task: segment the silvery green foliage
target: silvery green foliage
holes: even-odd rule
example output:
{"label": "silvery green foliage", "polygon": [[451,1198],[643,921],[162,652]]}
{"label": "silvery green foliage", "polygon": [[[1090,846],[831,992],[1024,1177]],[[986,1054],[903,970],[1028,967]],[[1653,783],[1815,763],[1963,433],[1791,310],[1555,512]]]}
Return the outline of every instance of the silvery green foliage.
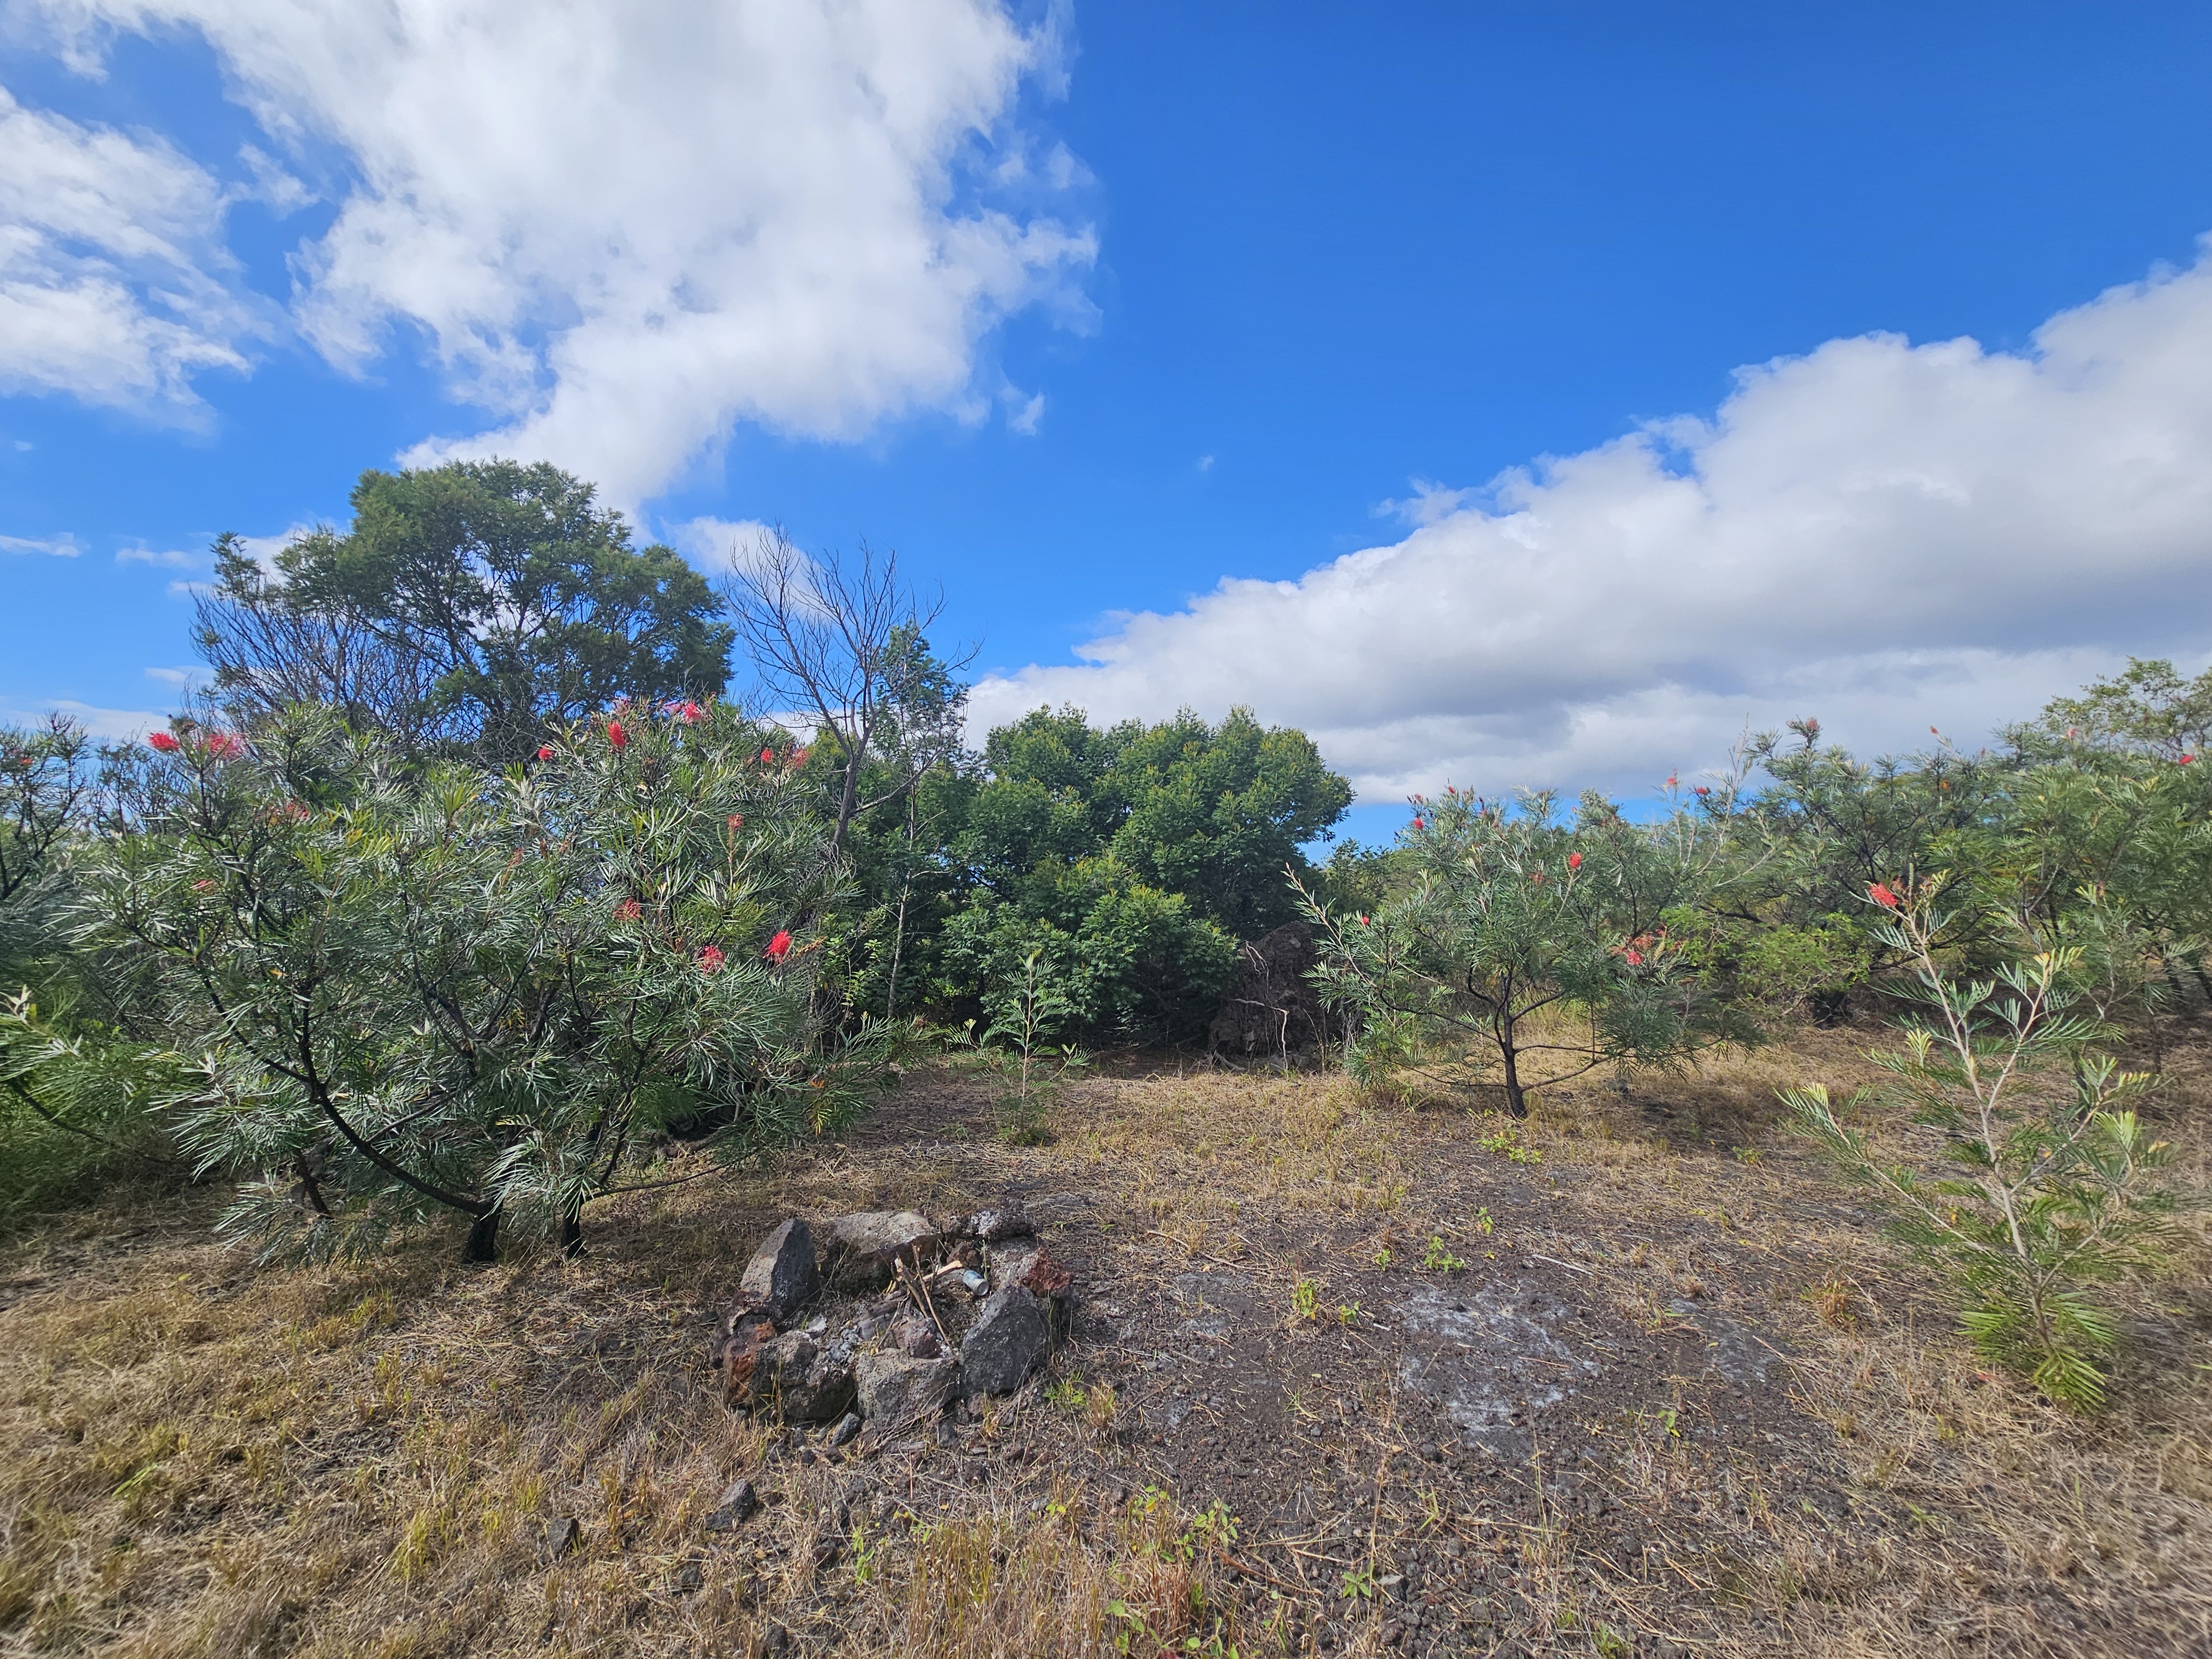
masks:
{"label": "silvery green foliage", "polygon": [[[2179,1195],[2154,1178],[2172,1150],[2145,1131],[2130,1105],[2156,1086],[2151,1075],[2123,1072],[2093,1047],[2115,1029],[2076,1010],[2094,1006],[2100,975],[2085,947],[2014,926],[2023,953],[1987,976],[1963,980],[1943,968],[1938,942],[1954,930],[1935,907],[1942,882],[1870,886],[1883,942],[1914,970],[1905,989],[1922,1007],[1903,1023],[1904,1048],[1870,1055],[1894,1080],[1837,1106],[1817,1084],[1782,1091],[1798,1127],[1844,1170],[1874,1188],[1887,1205],[1897,1235],[1954,1277],[1962,1296],[1962,1328],[1988,1357],[2021,1370],[2046,1396],[2081,1410],[2102,1403],[2106,1361],[2117,1345],[2117,1322],[2087,1287],[2164,1261]],[[1904,1109],[1918,1134],[1911,1162],[1879,1158],[1858,1120],[1877,1101]]]}
{"label": "silvery green foliage", "polygon": [[1526,1094],[1618,1060],[1667,1065],[1702,1044],[1740,1033],[1695,974],[1686,970],[1669,937],[1669,915],[1693,900],[1710,854],[1680,826],[1656,836],[1628,823],[1601,797],[1585,797],[1573,822],[1561,821],[1551,795],[1528,795],[1513,808],[1450,790],[1439,800],[1419,800],[1413,824],[1400,839],[1407,878],[1372,913],[1334,913],[1298,889],[1321,954],[1314,978],[1328,1000],[1349,1016],[1348,1067],[1363,1081],[1387,1086],[1415,1074],[1447,1088],[1486,1074],[1498,1078],[1513,1115],[1527,1115]]}
{"label": "silvery green foliage", "polygon": [[846,1118],[879,1069],[888,1034],[878,1026],[835,1043],[814,1009],[813,921],[836,896],[818,816],[807,809],[789,755],[731,708],[617,707],[502,774],[462,763],[416,767],[313,708],[298,708],[245,741],[197,727],[179,731],[124,826],[85,854],[76,921],[85,941],[149,960],[185,1076],[161,1106],[173,1136],[200,1166],[250,1176],[227,1224],[272,1253],[322,1255],[374,1247],[397,1228],[452,1210],[471,1218],[472,1253],[488,1255],[495,1231],[575,1239],[582,1205],[634,1175],[647,1142],[702,1137],[731,1158]]}

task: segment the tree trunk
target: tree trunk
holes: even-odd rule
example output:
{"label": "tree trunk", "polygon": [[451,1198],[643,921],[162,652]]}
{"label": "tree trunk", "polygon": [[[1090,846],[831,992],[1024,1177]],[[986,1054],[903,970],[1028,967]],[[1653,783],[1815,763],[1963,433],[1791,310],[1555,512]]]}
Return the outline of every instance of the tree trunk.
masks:
{"label": "tree trunk", "polygon": [[559,1242],[564,1256],[574,1258],[582,1254],[583,1243],[580,1208],[571,1208],[562,1215],[559,1231]]}
{"label": "tree trunk", "polygon": [[1519,1078],[1516,1048],[1510,1033],[1500,1040],[1510,1114],[1517,1120],[1526,1119],[1528,1114],[1525,1091]]}
{"label": "tree trunk", "polygon": [[477,1215],[472,1221],[464,1245],[463,1261],[471,1265],[489,1265],[497,1261],[497,1236],[500,1217],[498,1207],[494,1206]]}

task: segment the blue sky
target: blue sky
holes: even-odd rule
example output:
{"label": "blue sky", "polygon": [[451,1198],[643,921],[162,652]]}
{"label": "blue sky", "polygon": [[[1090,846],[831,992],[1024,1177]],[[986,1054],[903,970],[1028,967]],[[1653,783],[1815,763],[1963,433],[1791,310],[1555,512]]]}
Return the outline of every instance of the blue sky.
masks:
{"label": "blue sky", "polygon": [[1438,784],[1593,783],[1626,793],[1720,760],[1736,730],[1808,712],[1863,747],[1905,744],[1933,722],[1970,740],[2131,651],[2202,659],[2212,647],[2212,14],[2197,6],[1583,4],[998,7],[976,0],[868,4],[392,4],[337,24],[293,0],[21,0],[0,12],[0,143],[29,165],[0,194],[0,710],[78,704],[121,727],[170,705],[206,542],[337,518],[360,469],[450,453],[542,453],[602,483],[649,528],[710,564],[744,523],[781,520],[804,545],[886,544],[947,591],[950,632],[981,641],[985,711],[1066,697],[1114,716],[1243,702],[1314,731],[1373,803]]}

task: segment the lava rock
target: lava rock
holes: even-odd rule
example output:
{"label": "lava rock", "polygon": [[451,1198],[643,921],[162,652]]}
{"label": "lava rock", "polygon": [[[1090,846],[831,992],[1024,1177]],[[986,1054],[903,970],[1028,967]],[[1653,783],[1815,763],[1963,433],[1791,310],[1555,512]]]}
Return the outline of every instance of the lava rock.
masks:
{"label": "lava rock", "polygon": [[827,1422],[842,1416],[854,1401],[854,1382],[851,1367],[833,1352],[826,1352],[805,1333],[788,1333],[764,1345],[758,1353],[741,1403],[752,1407],[773,1411],[787,1422]]}
{"label": "lava rock", "polygon": [[1018,1238],[992,1248],[989,1287],[993,1295],[1012,1287],[1024,1288],[1047,1304],[1054,1332],[1063,1334],[1068,1330],[1075,1304],[1070,1272],[1033,1238]]}
{"label": "lava rock", "polygon": [[999,1207],[981,1211],[969,1218],[967,1231],[987,1243],[998,1243],[1006,1240],[1034,1236],[1035,1228],[1025,1209],[1018,1202],[1010,1200]]}
{"label": "lava rock", "polygon": [[776,1335],[774,1319],[766,1310],[739,1304],[725,1316],[720,1325],[712,1362],[722,1370],[726,1392],[735,1398],[747,1394],[760,1350]]}
{"label": "lava rock", "polygon": [[841,1448],[851,1443],[861,1431],[863,1425],[862,1416],[856,1413],[848,1413],[838,1423],[830,1437],[830,1446]]}
{"label": "lava rock", "polygon": [[994,1291],[983,1305],[975,1323],[961,1344],[960,1367],[968,1389],[994,1395],[1009,1395],[1043,1363],[1051,1346],[1052,1326],[1046,1307],[1031,1291],[1018,1284]]}
{"label": "lava rock", "polygon": [[863,1355],[857,1365],[857,1391],[860,1414],[890,1430],[940,1413],[955,1389],[962,1370],[961,1362],[951,1358],[919,1358],[894,1354]]}
{"label": "lava rock", "polygon": [[580,1525],[574,1517],[559,1516],[548,1521],[545,1525],[543,1545],[544,1558],[549,1562],[558,1561],[571,1553],[580,1540]]}
{"label": "lava rock", "polygon": [[898,1352],[911,1358],[929,1359],[939,1357],[943,1351],[939,1334],[930,1322],[918,1314],[908,1314],[896,1320],[890,1328],[889,1340]]}
{"label": "lava rock", "polygon": [[760,1507],[757,1493],[750,1480],[739,1480],[725,1490],[715,1508],[702,1522],[703,1529],[710,1532],[732,1531],[743,1525]]}
{"label": "lava rock", "polygon": [[743,1304],[767,1310],[778,1320],[783,1318],[811,1299],[820,1288],[821,1279],[812,1236],[805,1220],[795,1217],[781,1222],[757,1250],[740,1280],[740,1298]]}
{"label": "lava rock", "polygon": [[892,1277],[896,1264],[903,1261],[911,1271],[918,1271],[922,1259],[937,1247],[939,1233],[926,1217],[914,1211],[858,1212],[838,1218],[830,1227],[834,1267],[840,1276],[878,1284]]}

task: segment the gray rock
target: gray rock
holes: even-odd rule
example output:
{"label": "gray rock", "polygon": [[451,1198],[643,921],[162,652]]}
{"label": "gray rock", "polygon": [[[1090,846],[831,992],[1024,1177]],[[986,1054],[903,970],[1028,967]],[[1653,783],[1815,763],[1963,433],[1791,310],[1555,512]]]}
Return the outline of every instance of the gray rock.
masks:
{"label": "gray rock", "polygon": [[853,1403],[855,1385],[850,1366],[819,1347],[813,1338],[803,1333],[787,1333],[761,1348],[740,1404],[777,1413],[787,1423],[827,1422],[840,1417]]}
{"label": "gray rock", "polygon": [[859,1435],[863,1426],[862,1417],[856,1413],[848,1413],[838,1423],[830,1437],[830,1444],[834,1447],[844,1447]]}
{"label": "gray rock", "polygon": [[1046,1306],[1030,1291],[1018,1284],[994,1291],[983,1304],[976,1322],[962,1343],[960,1365],[968,1389],[994,1395],[1010,1394],[1044,1362],[1051,1344],[1051,1323]]}
{"label": "gray rock", "polygon": [[803,1218],[791,1218],[781,1224],[755,1253],[741,1279],[740,1297],[750,1304],[769,1310],[781,1319],[811,1299],[820,1287],[820,1276],[812,1236]]}
{"label": "gray rock", "polygon": [[914,1211],[861,1212],[842,1216],[832,1224],[830,1236],[834,1270],[842,1277],[878,1283],[891,1277],[896,1263],[903,1260],[910,1270],[918,1270],[922,1258],[936,1248],[940,1236],[927,1218]]}
{"label": "gray rock", "polygon": [[954,1390],[962,1369],[960,1362],[951,1358],[917,1358],[895,1354],[863,1355],[857,1366],[858,1395],[860,1413],[889,1431],[939,1413]]}
{"label": "gray rock", "polygon": [[917,1314],[909,1313],[898,1319],[890,1328],[889,1340],[900,1352],[912,1358],[927,1359],[938,1358],[944,1352],[939,1334],[929,1321]]}
{"label": "gray rock", "polygon": [[733,1531],[758,1510],[760,1502],[750,1480],[739,1480],[725,1490],[715,1508],[702,1522],[703,1529],[709,1532]]}
{"label": "gray rock", "polygon": [[1033,1236],[1035,1230],[1030,1216],[1019,1203],[1010,1200],[1000,1206],[979,1212],[968,1221],[968,1231],[988,1243],[996,1243],[1010,1239]]}
{"label": "gray rock", "polygon": [[559,1516],[549,1520],[545,1524],[543,1546],[544,1558],[550,1562],[561,1560],[575,1548],[580,1539],[580,1525],[574,1517]]}

